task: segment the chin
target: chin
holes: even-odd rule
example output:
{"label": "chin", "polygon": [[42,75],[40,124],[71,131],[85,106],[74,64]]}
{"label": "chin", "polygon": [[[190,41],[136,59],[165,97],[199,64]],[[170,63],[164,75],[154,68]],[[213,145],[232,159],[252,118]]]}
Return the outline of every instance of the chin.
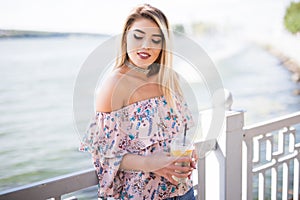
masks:
{"label": "chin", "polygon": [[154,62],[149,61],[139,60],[136,62],[135,63],[136,65],[140,67],[144,67],[143,68],[147,67],[153,63]]}

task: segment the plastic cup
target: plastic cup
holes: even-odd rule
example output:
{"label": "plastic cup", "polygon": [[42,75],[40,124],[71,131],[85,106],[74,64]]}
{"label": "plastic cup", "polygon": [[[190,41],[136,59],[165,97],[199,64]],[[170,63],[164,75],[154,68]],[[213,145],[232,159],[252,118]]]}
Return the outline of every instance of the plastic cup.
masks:
{"label": "plastic cup", "polygon": [[[171,143],[171,150],[170,152],[171,156],[180,157],[192,157],[192,154],[194,149],[194,145],[187,139],[186,139],[184,144],[183,139],[177,138]],[[174,165],[185,167],[190,167],[190,162],[178,162]],[[188,178],[180,178],[173,176],[173,179],[179,182],[180,183],[186,183],[187,179]],[[179,173],[181,173],[180,171]]]}

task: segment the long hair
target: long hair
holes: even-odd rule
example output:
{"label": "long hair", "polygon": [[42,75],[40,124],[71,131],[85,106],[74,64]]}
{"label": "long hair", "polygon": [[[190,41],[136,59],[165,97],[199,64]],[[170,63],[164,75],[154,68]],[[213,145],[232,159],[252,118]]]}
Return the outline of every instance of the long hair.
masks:
{"label": "long hair", "polygon": [[167,19],[163,12],[156,8],[148,4],[144,4],[134,8],[127,18],[124,25],[121,40],[121,47],[120,51],[117,56],[115,68],[122,67],[128,58],[127,51],[127,43],[126,38],[128,30],[129,30],[134,22],[138,19],[145,18],[150,20],[157,24],[162,34],[162,49],[155,63],[157,63],[159,67],[151,67],[149,74],[153,75],[158,73],[158,79],[159,87],[164,96],[171,107],[174,107],[174,98],[172,97],[174,94],[182,96],[182,92],[179,83],[177,75],[173,69],[172,62],[171,39],[171,33],[169,29],[170,27]]}

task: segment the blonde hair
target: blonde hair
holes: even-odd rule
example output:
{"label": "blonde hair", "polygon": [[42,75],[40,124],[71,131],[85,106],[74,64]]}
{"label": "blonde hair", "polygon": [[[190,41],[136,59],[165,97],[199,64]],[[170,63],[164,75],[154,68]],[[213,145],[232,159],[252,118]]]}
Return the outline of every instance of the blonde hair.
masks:
{"label": "blonde hair", "polygon": [[172,63],[171,40],[171,33],[169,29],[170,27],[167,19],[163,12],[156,8],[148,4],[144,4],[134,8],[127,18],[124,25],[121,40],[121,48],[118,56],[117,56],[115,68],[122,67],[128,58],[126,47],[127,47],[126,35],[128,31],[131,27],[134,22],[138,19],[144,18],[152,21],[157,24],[163,36],[162,49],[158,58],[155,62],[161,66],[155,68],[151,68],[149,74],[153,75],[158,73],[158,80],[160,87],[160,89],[170,106],[174,108],[174,101],[173,94],[177,95],[182,96],[182,92],[179,84],[178,77],[173,68]]}

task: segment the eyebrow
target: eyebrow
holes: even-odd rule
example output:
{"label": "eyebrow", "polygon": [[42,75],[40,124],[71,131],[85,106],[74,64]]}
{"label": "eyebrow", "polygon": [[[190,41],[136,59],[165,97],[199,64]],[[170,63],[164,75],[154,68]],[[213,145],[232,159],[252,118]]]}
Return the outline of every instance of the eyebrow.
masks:
{"label": "eyebrow", "polygon": [[[143,34],[147,34],[145,32],[139,29],[134,29],[133,31],[139,32]],[[160,34],[152,34],[152,36],[158,37],[162,37],[162,35]]]}

